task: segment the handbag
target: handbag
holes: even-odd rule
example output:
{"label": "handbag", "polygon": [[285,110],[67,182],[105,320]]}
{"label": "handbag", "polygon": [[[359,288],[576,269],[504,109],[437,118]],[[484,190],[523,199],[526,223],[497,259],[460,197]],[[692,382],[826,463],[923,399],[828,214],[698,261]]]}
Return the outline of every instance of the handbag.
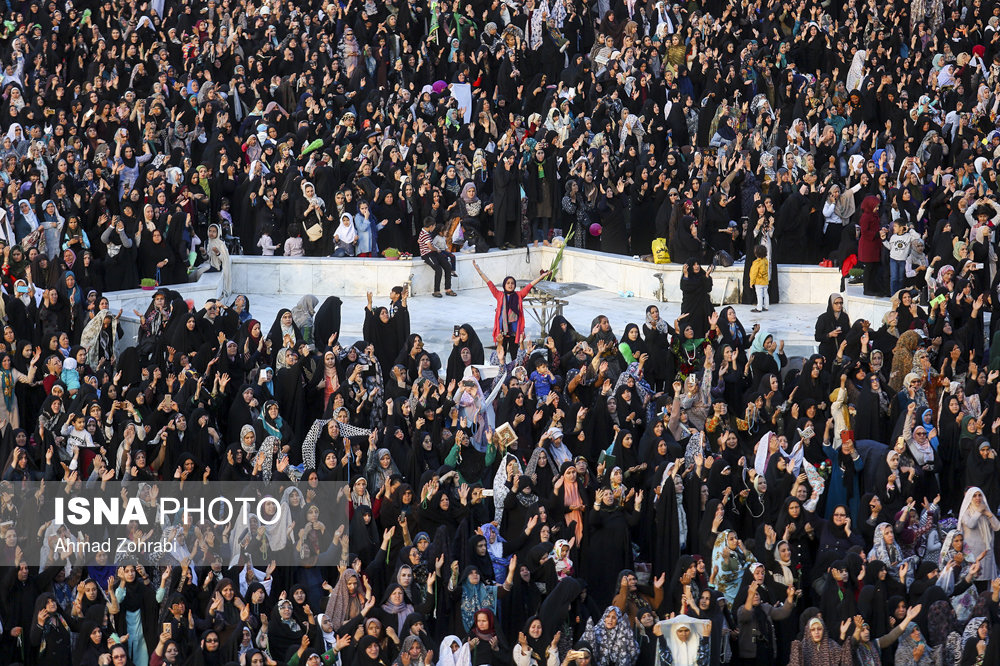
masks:
{"label": "handbag", "polygon": [[28,234],[22,239],[20,244],[26,249],[36,246],[41,236],[41,228],[37,228]]}
{"label": "handbag", "polygon": [[734,263],[732,256],[727,252],[723,250],[720,250],[714,255],[712,264],[716,267],[731,267]]}
{"label": "handbag", "polygon": [[306,235],[310,241],[315,242],[321,239],[323,234],[323,227],[321,223],[317,222],[311,226],[306,229]]}
{"label": "handbag", "polygon": [[972,616],[973,611],[978,601],[978,593],[976,587],[973,585],[960,595],[951,599],[951,604],[956,614],[957,619],[961,623],[967,622]]}
{"label": "handbag", "polygon": [[668,264],[671,260],[666,238],[657,238],[652,241],[651,247],[654,263],[657,264]]}

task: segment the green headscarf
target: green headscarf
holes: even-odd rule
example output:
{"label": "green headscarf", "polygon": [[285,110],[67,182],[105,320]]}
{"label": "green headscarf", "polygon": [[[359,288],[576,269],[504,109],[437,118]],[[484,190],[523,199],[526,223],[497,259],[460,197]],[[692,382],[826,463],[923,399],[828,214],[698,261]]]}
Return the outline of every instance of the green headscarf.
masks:
{"label": "green headscarf", "polygon": [[701,347],[705,342],[705,338],[692,338],[690,339],[683,339],[681,345],[682,349],[688,352],[690,352]]}
{"label": "green headscarf", "polygon": [[977,435],[970,430],[969,426],[974,420],[972,416],[964,416],[961,422],[960,435],[960,441],[964,439],[974,439]]}
{"label": "green headscarf", "polygon": [[763,346],[768,337],[774,337],[770,333],[764,330],[760,330],[754,338],[749,351],[751,355],[755,353],[761,353],[768,354],[767,350]]}

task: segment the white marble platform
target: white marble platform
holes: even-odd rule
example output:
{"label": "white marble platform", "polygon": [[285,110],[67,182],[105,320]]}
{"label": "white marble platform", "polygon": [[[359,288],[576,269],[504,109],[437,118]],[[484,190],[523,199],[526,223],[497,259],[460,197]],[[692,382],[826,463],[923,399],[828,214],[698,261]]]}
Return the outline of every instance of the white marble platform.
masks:
{"label": "white marble platform", "polygon": [[[364,296],[368,291],[387,294],[392,287],[411,281],[411,292],[415,294],[430,294],[433,290],[433,270],[418,257],[413,259],[387,260],[383,258],[299,258],[238,256],[233,258],[233,290],[238,293],[271,293],[301,295],[309,293],[345,296]],[[458,255],[458,277],[453,279],[452,286],[455,291],[482,287],[483,283],[472,267],[471,262],[475,259],[483,270],[497,282],[507,275],[513,275],[519,279],[530,279],[549,266],[555,254],[543,252],[541,248],[528,254],[524,251],[502,251],[476,255]],[[271,285],[266,291],[264,285]]]}
{"label": "white marble platform", "polygon": [[[108,299],[113,312],[122,309],[122,314],[120,321],[124,334],[123,339],[127,344],[134,344],[137,338],[138,326],[138,318],[134,315],[133,309],[143,313],[148,306],[155,290],[133,289],[108,292],[104,294]],[[221,273],[206,273],[198,282],[178,285],[168,285],[171,289],[176,289],[186,299],[192,302],[196,308],[200,309],[209,298],[216,298],[220,295],[221,281]]]}
{"label": "white marble platform", "polygon": [[844,295],[845,299],[845,308],[851,317],[852,321],[862,318],[871,322],[877,327],[881,326],[883,316],[890,308],[890,299],[864,295],[862,285],[849,285]]}
{"label": "white marble platform", "polygon": [[[679,301],[681,296],[679,283],[682,275],[682,266],[677,264],[658,265],[628,257],[614,256],[587,250],[567,249],[564,254],[558,277],[562,281],[593,284],[612,291],[633,291],[636,297],[655,298],[660,284],[656,274],[661,273],[668,302]],[[840,289],[840,269],[813,266],[778,266],[779,297],[782,303],[799,304],[825,303],[830,294]],[[713,272],[714,284],[713,299],[716,303],[727,302],[738,302],[743,285],[744,265],[740,264],[725,268],[716,268]],[[545,250],[555,256],[555,250],[547,247]]]}
{"label": "white marble platform", "polygon": [[[550,267],[558,252],[555,248],[541,247],[524,250],[496,251],[481,255],[458,255],[458,277],[452,280],[459,297],[432,298],[433,272],[419,258],[411,260],[257,257],[238,256],[233,259],[233,292],[249,295],[253,314],[268,329],[278,309],[293,306],[302,295],[315,294],[321,301],[331,293],[343,299],[343,340],[360,340],[366,292],[373,291],[377,302],[385,303],[390,288],[411,281],[411,329],[424,335],[429,348],[447,356],[453,325],[471,323],[485,342],[490,339],[494,301],[470,264],[474,260],[495,283],[510,274],[523,283]],[[565,314],[581,333],[589,329],[591,319],[599,313],[608,316],[618,336],[628,322],[643,323],[646,306],[657,302],[664,317],[671,321],[679,314],[681,265],[658,265],[631,258],[567,248],[557,274],[557,282],[577,283],[585,289],[566,298]],[[779,266],[780,304],[774,305],[767,314],[750,313],[751,306],[736,305],[737,312],[748,329],[756,322],[786,342],[788,354],[810,354],[814,349],[814,320],[824,309],[829,294],[839,289],[839,270],[810,266]],[[114,308],[122,306],[126,340],[134,341],[137,324],[131,309],[144,310],[152,294],[147,290],[132,290],[107,294]],[[738,302],[742,285],[743,265],[715,269],[714,302]],[[219,295],[220,275],[206,273],[198,283],[172,286],[199,308],[207,298]],[[667,302],[659,302],[660,276],[663,282]],[[533,321],[527,329],[532,336],[541,334]],[[857,316],[848,305],[852,318]]]}
{"label": "white marble platform", "polygon": [[[258,285],[273,285],[273,293],[297,295],[308,293],[364,296],[367,291],[386,294],[392,287],[410,280],[412,294],[425,294],[433,291],[433,271],[418,258],[400,260],[339,258],[298,258],[237,256],[233,260],[233,287],[236,292],[256,293],[263,290]],[[679,286],[682,267],[674,264],[658,265],[632,258],[572,248],[566,248],[557,275],[558,281],[584,283],[615,292],[633,292],[635,297],[655,298],[661,283],[655,274],[661,273],[667,301],[679,301],[681,297]],[[473,259],[495,282],[508,274],[522,280],[530,279],[551,266],[559,251],[554,247],[541,247],[528,250],[495,251],[485,254],[458,254],[458,277],[452,281],[455,291],[481,287],[482,282],[471,266]],[[839,289],[840,270],[815,266],[780,266],[779,271],[779,292],[783,303],[824,303],[829,295]],[[716,302],[739,300],[743,282],[743,265],[714,270],[715,283],[714,298]]]}

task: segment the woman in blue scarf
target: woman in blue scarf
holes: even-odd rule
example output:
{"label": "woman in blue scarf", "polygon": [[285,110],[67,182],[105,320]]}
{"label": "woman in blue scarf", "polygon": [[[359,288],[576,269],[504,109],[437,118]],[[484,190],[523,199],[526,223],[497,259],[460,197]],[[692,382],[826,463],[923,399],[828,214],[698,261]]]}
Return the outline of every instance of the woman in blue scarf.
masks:
{"label": "woman in blue scarf", "polygon": [[752,377],[756,380],[767,374],[779,376],[781,368],[787,365],[787,358],[783,351],[783,341],[779,345],[772,334],[760,329],[755,335],[749,350],[749,357]]}
{"label": "woman in blue scarf", "polygon": [[448,202],[449,204],[457,200],[461,192],[461,179],[454,164],[450,164],[446,166],[443,182],[443,188],[448,194]]}
{"label": "woman in blue scarf", "polygon": [[742,542],[733,530],[726,530],[719,533],[716,538],[712,554],[712,570],[715,574],[715,587],[726,599],[731,605],[734,601],[739,588],[743,573],[747,566],[757,561],[753,553],[745,549]]}
{"label": "woman in blue scarf", "polygon": [[[496,614],[499,585],[490,585],[483,583],[479,569],[474,566],[467,566],[460,577],[453,575],[449,585],[452,596],[457,601],[462,629],[461,633],[466,633],[471,629],[476,612],[482,609],[486,609]],[[457,565],[456,561],[453,566],[453,574]],[[456,580],[462,581],[456,586]]]}
{"label": "woman in blue scarf", "polygon": [[257,440],[262,442],[269,436],[277,438],[281,443],[281,449],[285,450],[292,444],[294,437],[291,428],[287,425],[279,414],[278,402],[269,399],[262,409],[255,428],[257,436]]}
{"label": "woman in blue scarf", "polygon": [[230,310],[238,315],[240,323],[244,324],[253,318],[250,311],[250,299],[244,295],[240,294],[235,299],[230,307]]}
{"label": "woman in blue scarf", "polygon": [[84,295],[82,289],[77,283],[74,272],[70,270],[66,270],[63,274],[61,283],[58,286],[59,293],[68,300],[71,310],[84,305]]}
{"label": "woman in blue scarf", "polygon": [[15,222],[14,227],[15,234],[19,242],[23,240],[38,229],[39,221],[35,212],[31,207],[30,202],[26,199],[21,199],[18,202],[14,218]]}
{"label": "woman in blue scarf", "polygon": [[506,541],[500,534],[496,526],[492,523],[486,523],[481,526],[482,535],[486,538],[487,550],[493,566],[495,580],[501,580],[505,575],[511,559],[509,555],[505,556],[504,551],[504,545]]}
{"label": "woman in blue scarf", "polygon": [[60,238],[62,229],[64,222],[64,218],[59,214],[54,201],[50,199],[45,201],[42,206],[43,215],[40,225],[43,231],[45,245],[44,250],[49,259],[53,259],[60,250]]}
{"label": "woman in blue scarf", "polygon": [[938,449],[939,442],[937,430],[934,424],[934,415],[932,409],[925,409],[921,416],[922,425],[928,434],[928,441],[933,446],[935,453]]}
{"label": "woman in blue scarf", "polygon": [[746,351],[752,342],[743,325],[739,320],[733,307],[728,305],[720,313],[718,324],[720,335],[720,340],[723,345],[729,345],[737,354],[740,367],[745,365],[747,358]]}
{"label": "woman in blue scarf", "polygon": [[359,204],[358,212],[354,217],[354,225],[357,232],[357,256],[378,256],[379,250],[377,239],[377,232],[386,226],[387,221],[379,222],[371,212],[368,202],[363,200]]}

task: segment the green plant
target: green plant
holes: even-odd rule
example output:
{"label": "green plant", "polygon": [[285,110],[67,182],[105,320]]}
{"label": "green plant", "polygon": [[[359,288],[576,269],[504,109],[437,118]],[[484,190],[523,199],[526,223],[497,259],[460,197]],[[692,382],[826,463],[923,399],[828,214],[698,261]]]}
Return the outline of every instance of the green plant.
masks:
{"label": "green plant", "polygon": [[569,233],[565,237],[562,245],[559,249],[549,268],[549,272],[545,279],[549,281],[555,281],[556,272],[562,260],[564,250],[569,244],[575,233],[575,226],[571,226]]}

